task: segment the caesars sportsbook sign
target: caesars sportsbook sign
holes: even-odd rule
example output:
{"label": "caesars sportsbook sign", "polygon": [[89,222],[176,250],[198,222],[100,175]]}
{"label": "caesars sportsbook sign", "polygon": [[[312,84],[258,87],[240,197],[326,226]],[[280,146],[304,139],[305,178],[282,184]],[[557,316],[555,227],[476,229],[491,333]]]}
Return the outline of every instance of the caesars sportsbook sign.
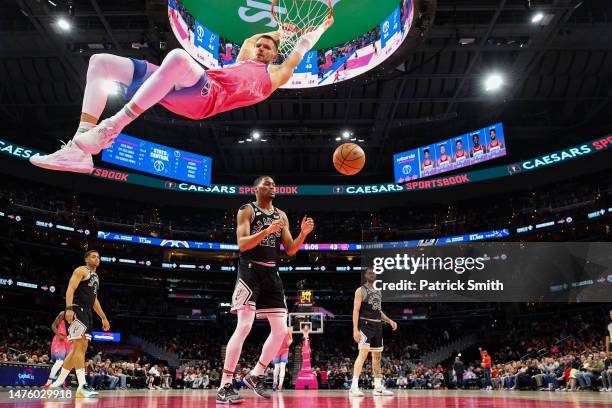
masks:
{"label": "caesars sportsbook sign", "polygon": [[[389,183],[362,185],[311,185],[277,186],[277,194],[287,196],[370,195],[408,193],[413,191],[432,190],[522,174],[561,164],[566,162],[612,151],[612,134],[606,136],[520,162],[457,174],[444,177],[438,177],[417,180],[402,184]],[[232,196],[253,195],[253,186],[246,186],[213,184],[209,186],[204,186],[147,176],[120,170],[113,170],[100,167],[96,167],[91,176],[116,182],[133,184],[146,187],[192,193]],[[0,139],[0,156],[26,160],[35,155],[46,153]]]}

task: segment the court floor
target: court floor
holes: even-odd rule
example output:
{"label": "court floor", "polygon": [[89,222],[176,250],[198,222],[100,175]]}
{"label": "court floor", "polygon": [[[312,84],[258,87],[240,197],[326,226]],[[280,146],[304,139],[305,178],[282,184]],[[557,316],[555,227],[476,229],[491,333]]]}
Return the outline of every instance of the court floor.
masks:
{"label": "court floor", "polygon": [[[258,398],[249,390],[241,392],[245,399],[240,407],[300,408],[322,407],[329,408],[435,408],[443,407],[464,408],[538,408],[546,407],[555,408],[583,407],[587,408],[612,407],[612,393],[580,392],[565,393],[555,392],[468,391],[447,391],[441,390],[431,391],[421,390],[396,392],[394,397],[372,397],[370,392],[363,398],[349,398],[346,391],[286,391],[275,393],[272,399],[266,400]],[[0,407],[18,406],[20,408],[58,408],[62,407],[99,408],[194,408],[216,407],[215,392],[210,390],[186,390],[152,391],[120,391],[102,392],[98,399],[60,400],[11,399],[8,391],[0,392]]]}

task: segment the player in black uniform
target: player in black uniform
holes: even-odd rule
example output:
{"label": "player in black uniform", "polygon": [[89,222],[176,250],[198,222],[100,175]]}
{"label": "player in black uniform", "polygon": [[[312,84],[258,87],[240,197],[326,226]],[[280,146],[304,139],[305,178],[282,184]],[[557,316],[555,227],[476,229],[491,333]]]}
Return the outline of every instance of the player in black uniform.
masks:
{"label": "player in black uniform", "polygon": [[287,255],[292,256],[297,252],[307,236],[314,229],[314,221],[310,218],[304,217],[301,222],[301,231],[295,241],[290,233],[288,220],[285,213],[272,205],[275,194],[275,182],[270,176],[260,176],[254,182],[256,201],[240,207],[237,217],[237,238],[240,251],[240,262],[237,280],[232,299],[231,311],[238,316],[237,326],[227,345],[222,381],[217,396],[217,403],[236,403],[242,400],[232,384],[233,377],[243,344],[251,329],[255,316],[259,319],[267,318],[272,331],[263,346],[261,355],[256,365],[244,379],[245,384],[261,397],[270,398],[269,392],[265,390],[263,375],[264,371],[279,349],[287,334],[287,308],[281,279],[278,273],[277,264],[280,257],[280,246],[282,242]]}
{"label": "player in black uniform", "polygon": [[100,254],[94,250],[90,250],[85,253],[85,265],[75,269],[70,279],[66,293],[66,307],[65,318],[68,324],[68,340],[72,341],[73,346],[72,350],[65,360],[60,374],[50,388],[60,387],[70,372],[74,367],[79,384],[76,393],[76,397],[93,397],[98,394],[88,387],[85,378],[85,356],[91,336],[93,322],[92,315],[92,307],[102,320],[102,326],[104,331],[110,330],[110,324],[98,300],[99,280],[96,270],[100,262]]}
{"label": "player in black uniform", "polygon": [[352,384],[349,392],[349,396],[361,397],[365,395],[358,387],[359,376],[370,351],[372,355],[372,368],[374,376],[374,396],[393,396],[392,392],[385,389],[382,376],[381,359],[383,349],[382,326],[383,322],[388,323],[394,332],[397,328],[397,323],[386,316],[381,310],[382,296],[380,290],[375,290],[373,286],[376,276],[372,269],[368,269],[364,275],[366,283],[358,288],[355,293],[353,313],[353,338],[358,344],[359,354],[355,362]]}

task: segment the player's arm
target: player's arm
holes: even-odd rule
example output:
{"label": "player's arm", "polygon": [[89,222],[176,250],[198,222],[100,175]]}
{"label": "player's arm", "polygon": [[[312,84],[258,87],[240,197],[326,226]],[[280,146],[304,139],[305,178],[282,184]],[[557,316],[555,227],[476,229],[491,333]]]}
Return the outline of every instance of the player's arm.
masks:
{"label": "player's arm", "polygon": [[356,290],[355,294],[352,319],[353,321],[353,338],[355,342],[359,343],[360,339],[360,335],[358,326],[360,310],[361,305],[363,297],[361,286]]}
{"label": "player's arm", "polygon": [[316,29],[308,33],[301,36],[297,41],[295,47],[289,56],[285,60],[283,63],[270,69],[270,75],[272,83],[272,87],[274,90],[288,82],[292,76],[295,70],[302,60],[305,54],[314,47],[320,38],[334,22],[333,17],[330,17]]}
{"label": "player's arm", "polygon": [[244,252],[254,248],[266,237],[271,234],[275,233],[283,228],[284,224],[283,220],[277,220],[265,229],[255,234],[250,235],[250,221],[253,209],[248,205],[244,205],[238,212],[237,219],[237,240],[240,252]]}
{"label": "player's arm", "polygon": [[388,317],[387,317],[385,313],[381,311],[381,320],[391,326],[393,331],[395,331],[396,330],[398,326],[397,323]]}
{"label": "player's arm", "polygon": [[56,317],[51,326],[51,328],[54,334],[61,337],[63,336],[58,331],[58,327],[60,323],[64,318],[65,313],[66,312],[62,311]]}
{"label": "player's arm", "polygon": [[108,331],[110,328],[110,324],[105,314],[97,297],[96,298],[93,307],[93,308],[97,315],[101,318],[103,326],[103,331]]}
{"label": "player's arm", "polygon": [[256,34],[246,39],[243,43],[238,54],[236,62],[251,60],[255,58],[256,51],[255,46],[258,39],[262,36],[267,36],[271,37],[278,43],[280,38],[280,34],[278,31],[263,33]]}
{"label": "player's arm", "polygon": [[293,256],[297,253],[304,241],[307,236],[314,228],[314,223],[313,219],[306,216],[302,219],[301,224],[301,229],[298,237],[294,240],[291,234],[288,226],[289,224],[286,214],[283,212],[281,212],[281,216],[284,222],[284,227],[282,231],[281,240],[285,249],[285,251],[289,256]]}
{"label": "player's arm", "polygon": [[66,294],[66,310],[65,317],[69,324],[74,320],[74,311],[72,310],[74,297],[74,293],[85,276],[86,276],[87,272],[86,268],[82,267],[79,267],[74,270],[67,287]]}

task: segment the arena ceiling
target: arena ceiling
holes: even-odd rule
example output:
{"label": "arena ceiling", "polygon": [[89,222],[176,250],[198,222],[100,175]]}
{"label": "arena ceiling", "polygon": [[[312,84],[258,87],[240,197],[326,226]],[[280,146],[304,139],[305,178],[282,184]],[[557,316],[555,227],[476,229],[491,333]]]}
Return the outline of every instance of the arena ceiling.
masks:
{"label": "arena ceiling", "polygon": [[[385,181],[392,180],[392,153],[450,137],[501,120],[506,124],[510,153],[516,157],[571,144],[571,136],[588,139],[608,130],[612,87],[612,1],[603,0],[438,0],[434,24],[416,49],[404,53],[400,61],[385,69],[365,74],[354,81],[307,91],[280,91],[260,105],[229,112],[201,122],[185,121],[158,107],[149,112],[128,130],[135,136],[215,157],[215,182],[243,181],[260,172],[276,175],[303,174],[300,180],[338,182],[330,159],[341,131],[349,128],[363,143],[368,163],[360,176],[342,182]],[[9,0],[0,2],[0,128],[5,138],[49,151],[59,145],[58,139],[69,139],[77,124],[89,56],[101,52],[148,59],[157,64],[177,43],[168,25],[166,0]],[[496,70],[506,76],[506,85],[496,94],[485,93],[482,84],[484,76]],[[73,5],[73,30],[66,34],[57,28],[56,19],[67,12],[69,2]],[[264,132],[267,143],[238,144],[254,129]],[[543,24],[532,24],[531,18],[537,9],[547,14]],[[120,106],[118,101],[110,103],[113,108]]]}

